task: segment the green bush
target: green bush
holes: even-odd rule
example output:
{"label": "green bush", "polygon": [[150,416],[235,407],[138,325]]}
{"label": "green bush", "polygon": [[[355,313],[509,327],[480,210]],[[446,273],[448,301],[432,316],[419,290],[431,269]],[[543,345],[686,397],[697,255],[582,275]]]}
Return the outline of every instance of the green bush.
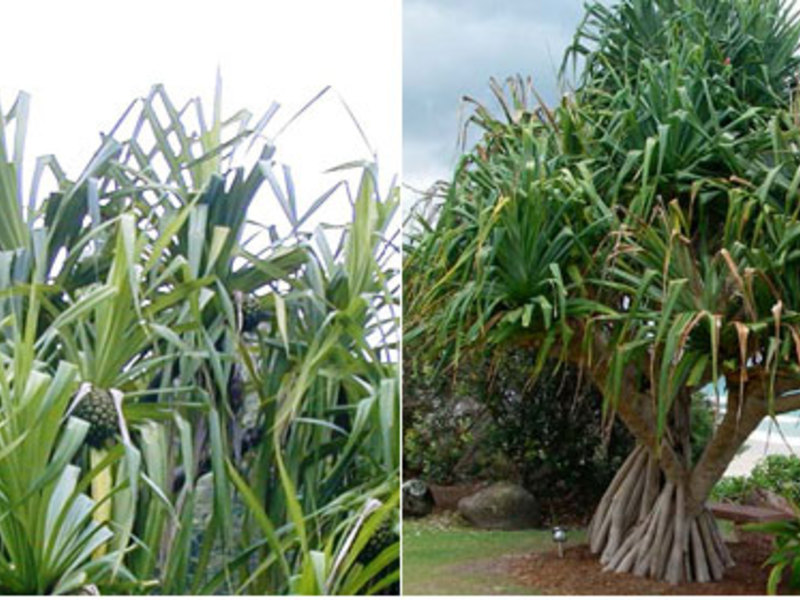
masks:
{"label": "green bush", "polygon": [[776,594],[780,583],[786,570],[789,572],[788,583],[789,588],[796,591],[800,588],[800,514],[794,519],[762,524],[745,525],[745,529],[769,534],[774,536],[774,548],[772,553],[765,563],[765,566],[771,566],[770,574],[768,579],[767,590],[768,594]]}
{"label": "green bush", "polygon": [[559,370],[552,364],[546,365],[536,379],[532,379],[534,356],[529,350],[514,350],[495,356],[493,376],[487,386],[484,401],[491,416],[491,430],[487,440],[489,448],[508,457],[516,468],[519,482],[555,513],[567,510],[570,515],[579,515],[592,510],[614,475],[633,447],[633,439],[619,422],[604,423],[602,397],[575,368],[562,366]]}
{"label": "green bush", "polygon": [[413,359],[416,353],[412,344],[404,346],[403,397],[403,464],[406,477],[419,477],[431,482],[446,485],[483,478],[508,478],[513,476],[503,464],[504,458],[488,447],[485,441],[491,423],[486,418],[486,409],[482,401],[486,384],[482,374],[487,366],[481,357],[465,360],[455,378],[438,373],[427,364],[420,364]]}
{"label": "green bush", "polygon": [[711,496],[712,501],[727,501],[739,503],[745,502],[752,491],[759,489],[767,490],[786,498],[796,504],[800,504],[800,458],[795,456],[777,455],[768,455],[756,464],[749,476],[724,477],[716,485],[712,491]]}
{"label": "green bush", "polygon": [[733,476],[729,477],[724,477],[716,484],[711,493],[710,497],[711,501],[720,502],[726,501],[736,503],[743,503],[749,493],[753,489],[750,479],[744,476]]}
{"label": "green bush", "polygon": [[513,480],[527,488],[555,514],[582,515],[589,512],[632,447],[632,439],[618,422],[604,425],[602,399],[575,370],[547,365],[537,378],[532,378],[534,362],[529,352],[517,349],[513,351],[474,355],[463,359],[456,375],[431,377],[430,372],[406,359],[404,374],[404,465],[406,474],[444,485],[473,480]]}
{"label": "green bush", "polygon": [[788,499],[795,503],[800,503],[800,458],[795,456],[769,455],[760,461],[753,470],[750,476],[751,485],[755,488],[767,489]]}
{"label": "green bush", "polygon": [[451,406],[443,406],[426,414],[415,414],[412,427],[406,429],[405,435],[404,456],[405,472],[413,476],[419,476],[429,481],[444,484],[455,483],[459,478],[459,463],[468,452],[472,441],[472,436],[469,429],[470,423],[467,419],[453,417]]}
{"label": "green bush", "polygon": [[795,508],[796,518],[772,523],[748,525],[746,529],[772,535],[774,540],[773,551],[764,566],[771,566],[767,589],[768,593],[775,594],[785,572],[789,573],[787,580],[789,588],[795,591],[800,590],[800,515],[796,507],[800,500],[800,458],[794,456],[768,455],[758,463],[747,480],[748,489],[768,489],[788,499]]}

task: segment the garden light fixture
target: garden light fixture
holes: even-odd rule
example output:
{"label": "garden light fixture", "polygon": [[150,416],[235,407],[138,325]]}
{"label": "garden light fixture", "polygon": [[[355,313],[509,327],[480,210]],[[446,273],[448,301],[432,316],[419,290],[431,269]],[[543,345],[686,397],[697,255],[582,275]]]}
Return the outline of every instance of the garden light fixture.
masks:
{"label": "garden light fixture", "polygon": [[563,544],[567,541],[567,536],[566,529],[560,526],[553,527],[552,536],[553,540],[557,545],[559,558],[564,558]]}

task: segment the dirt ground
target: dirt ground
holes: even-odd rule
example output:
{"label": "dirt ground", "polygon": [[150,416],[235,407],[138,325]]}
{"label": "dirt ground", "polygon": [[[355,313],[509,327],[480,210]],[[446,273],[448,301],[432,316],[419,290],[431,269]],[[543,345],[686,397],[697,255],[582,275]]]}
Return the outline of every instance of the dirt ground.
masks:
{"label": "dirt ground", "polygon": [[555,551],[532,553],[527,555],[507,556],[499,560],[492,570],[497,576],[503,571],[521,585],[533,588],[543,594],[576,595],[762,595],[766,593],[766,584],[769,571],[762,566],[769,554],[771,545],[770,539],[753,533],[740,535],[740,541],[728,545],[736,565],[727,571],[723,581],[703,584],[690,584],[675,586],[627,574],[604,573],[596,557],[590,553],[587,545],[583,544],[566,549],[564,558],[560,559]]}

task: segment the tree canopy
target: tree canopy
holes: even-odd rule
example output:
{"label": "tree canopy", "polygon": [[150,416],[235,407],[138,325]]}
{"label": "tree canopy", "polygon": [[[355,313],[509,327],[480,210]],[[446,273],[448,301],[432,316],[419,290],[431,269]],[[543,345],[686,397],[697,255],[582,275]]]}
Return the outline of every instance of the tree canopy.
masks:
{"label": "tree canopy", "polygon": [[626,401],[622,389],[627,375],[652,381],[652,395],[659,407],[658,435],[663,434],[668,408],[681,387],[703,385],[724,376],[737,387],[763,385],[774,409],[776,394],[797,385],[800,350],[800,259],[798,113],[793,97],[800,29],[784,2],[627,0],[611,8],[598,3],[590,7],[564,62],[581,58],[584,66],[575,90],[552,109],[536,102],[535,92],[522,79],[512,80],[507,95],[498,95],[504,117],[496,118],[479,105],[469,120],[484,130],[483,140],[462,159],[435,223],[427,223],[409,245],[405,264],[407,341],[423,335],[455,361],[461,348],[476,343],[500,343],[509,339],[541,348],[541,362],[551,354],[590,367],[599,376],[612,404]]}
{"label": "tree canopy", "polygon": [[[562,74],[576,69],[575,87],[554,107],[545,106],[529,80],[509,79],[506,89],[493,82],[501,115],[476,103],[467,124],[481,129],[482,140],[462,158],[433,221],[420,220],[418,231],[408,241],[404,266],[406,343],[429,351],[442,369],[457,363],[463,351],[479,346],[518,344],[537,349],[536,371],[551,358],[579,365],[604,393],[606,416],[618,415],[640,443],[597,511],[590,533],[592,547],[611,568],[677,580],[718,578],[729,557],[722,551],[692,551],[692,568],[684,567],[689,547],[718,548],[703,503],[739,447],[764,416],[800,408],[800,326],[800,106],[796,100],[800,25],[788,2],[777,0],[623,0],[612,5],[592,2],[563,61]],[[690,394],[724,379],[728,388],[727,412],[697,460],[688,455]],[[651,556],[654,531],[663,532],[661,512],[676,521],[673,550]]]}

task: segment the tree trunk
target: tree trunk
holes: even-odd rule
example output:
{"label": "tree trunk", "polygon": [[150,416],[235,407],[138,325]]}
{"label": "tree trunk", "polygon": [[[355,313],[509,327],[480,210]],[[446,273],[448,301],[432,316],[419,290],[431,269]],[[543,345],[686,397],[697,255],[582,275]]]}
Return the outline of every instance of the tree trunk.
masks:
{"label": "tree trunk", "polygon": [[692,500],[686,481],[677,483],[668,480],[657,461],[645,446],[638,445],[622,466],[599,503],[588,530],[591,551],[599,556],[606,571],[634,573],[675,584],[690,582],[704,582],[720,580],[726,567],[733,566],[733,562],[710,512],[704,505]]}
{"label": "tree trunk", "polygon": [[[661,437],[656,435],[657,416],[653,396],[642,389],[635,369],[631,368],[623,374],[623,401],[617,404],[614,414],[620,418],[637,440],[637,445],[616,475],[596,509],[588,529],[590,547],[608,571],[631,573],[673,583],[720,581],[725,570],[734,564],[713,517],[704,503],[743,443],[771,410],[778,414],[800,409],[800,393],[796,379],[759,377],[755,375],[725,376],[729,385],[739,385],[738,393],[728,393],[727,411],[697,460],[692,460],[691,435],[691,391],[688,387],[680,390],[674,400],[666,430]],[[590,372],[593,381],[601,389],[608,376],[605,363],[599,363]],[[660,448],[660,456],[655,455],[654,448]]]}

